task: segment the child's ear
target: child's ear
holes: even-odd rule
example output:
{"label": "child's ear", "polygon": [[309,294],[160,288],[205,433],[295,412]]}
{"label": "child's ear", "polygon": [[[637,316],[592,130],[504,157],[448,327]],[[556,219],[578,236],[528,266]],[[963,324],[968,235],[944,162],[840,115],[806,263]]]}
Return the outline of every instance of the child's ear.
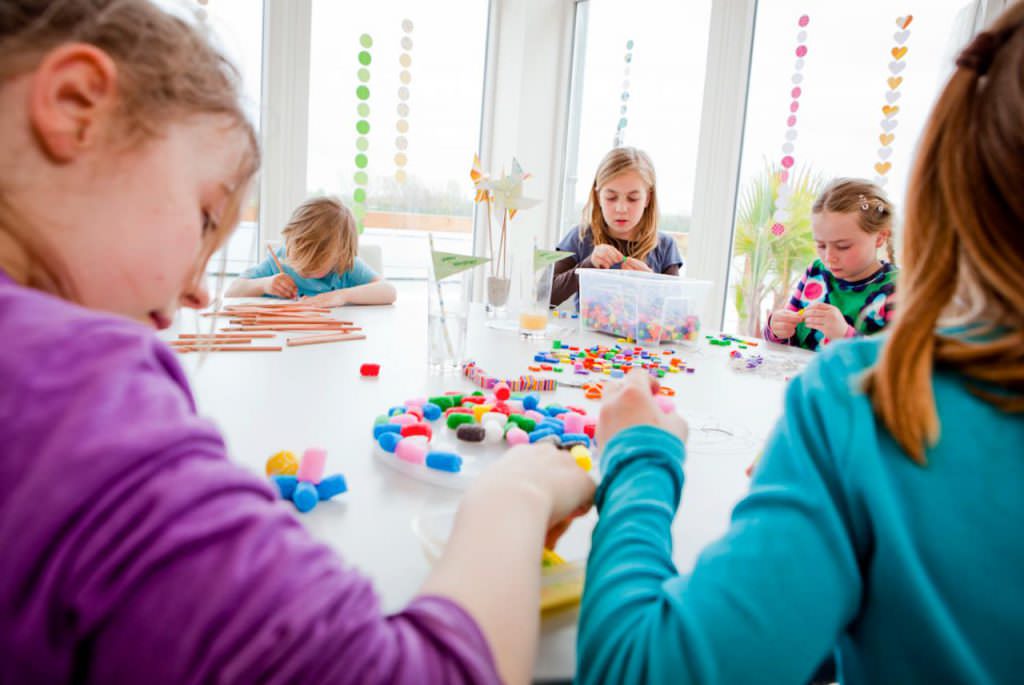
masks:
{"label": "child's ear", "polygon": [[29,118],[35,136],[50,157],[59,162],[68,162],[93,145],[108,125],[115,111],[117,83],[117,67],[108,54],[94,46],[82,43],[72,43],[60,46],[47,54],[34,73],[29,99]]}
{"label": "child's ear", "polygon": [[887,242],[890,235],[890,231],[880,231],[876,236],[876,248],[880,248],[884,246]]}

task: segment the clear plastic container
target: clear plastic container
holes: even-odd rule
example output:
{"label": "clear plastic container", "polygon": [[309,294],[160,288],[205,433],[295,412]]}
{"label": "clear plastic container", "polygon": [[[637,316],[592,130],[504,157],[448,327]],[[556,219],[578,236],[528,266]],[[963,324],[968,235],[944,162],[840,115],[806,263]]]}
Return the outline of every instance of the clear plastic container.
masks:
{"label": "clear plastic container", "polygon": [[578,269],[580,288],[579,296],[582,325],[586,328],[630,339],[640,345],[697,342],[700,331],[700,314],[711,285],[710,281],[689,280],[674,276],[631,271],[596,269]]}

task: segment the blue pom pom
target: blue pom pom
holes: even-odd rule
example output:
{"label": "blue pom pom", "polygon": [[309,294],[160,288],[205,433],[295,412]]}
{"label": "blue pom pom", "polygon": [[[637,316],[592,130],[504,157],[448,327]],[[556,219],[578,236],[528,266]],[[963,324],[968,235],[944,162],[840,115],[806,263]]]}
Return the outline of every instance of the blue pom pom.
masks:
{"label": "blue pom pom", "polygon": [[347,491],[347,484],[343,474],[334,474],[323,479],[316,487],[318,498],[320,501],[328,500],[337,495]]}
{"label": "blue pom pom", "polygon": [[275,475],[270,478],[277,489],[279,494],[282,499],[291,499],[293,493],[298,483],[297,477],[293,475]]}
{"label": "blue pom pom", "polygon": [[582,444],[589,448],[591,443],[589,436],[583,433],[566,433],[562,435],[562,442],[565,447],[573,444]]}
{"label": "blue pom pom", "polygon": [[522,403],[525,410],[534,410],[538,407],[539,403],[539,397],[534,394],[529,394],[522,398]]}
{"label": "blue pom pom", "polygon": [[427,421],[434,421],[441,417],[442,413],[442,409],[437,405],[429,402],[424,404],[422,408],[424,417]]}
{"label": "blue pom pom", "polygon": [[292,500],[296,508],[303,513],[310,511],[315,507],[319,500],[316,488],[311,482],[300,481],[297,485],[292,495]]}
{"label": "blue pom pom", "polygon": [[387,452],[394,453],[397,445],[403,437],[397,432],[384,432],[378,438],[378,442],[381,448]]}
{"label": "blue pom pom", "polygon": [[378,424],[373,427],[373,434],[375,439],[379,439],[382,434],[389,433],[401,433],[401,427],[397,424],[389,424]]}
{"label": "blue pom pom", "polygon": [[457,454],[451,452],[437,451],[430,451],[426,457],[426,465],[431,468],[449,472],[460,472],[462,460]]}

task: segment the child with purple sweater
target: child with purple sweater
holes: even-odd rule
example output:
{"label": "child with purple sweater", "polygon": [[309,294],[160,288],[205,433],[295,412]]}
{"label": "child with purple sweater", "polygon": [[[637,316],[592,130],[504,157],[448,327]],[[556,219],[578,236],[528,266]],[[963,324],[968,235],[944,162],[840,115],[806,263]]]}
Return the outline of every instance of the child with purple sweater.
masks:
{"label": "child with purple sweater", "polygon": [[192,683],[205,682],[522,682],[531,674],[537,632],[540,552],[592,498],[593,483],[568,455],[528,449],[497,464],[465,497],[445,553],[414,600],[396,615],[383,615],[371,582],[312,539],[294,517],[275,505],[270,487],[227,461],[224,442],[213,425],[199,417],[180,365],[152,330],[168,326],[177,306],[204,307],[210,299],[202,284],[205,263],[230,234],[258,165],[256,138],[238,103],[237,74],[197,29],[145,0],[10,0],[0,5],[0,246],[0,440],[0,477],[6,485],[0,501],[0,682]]}

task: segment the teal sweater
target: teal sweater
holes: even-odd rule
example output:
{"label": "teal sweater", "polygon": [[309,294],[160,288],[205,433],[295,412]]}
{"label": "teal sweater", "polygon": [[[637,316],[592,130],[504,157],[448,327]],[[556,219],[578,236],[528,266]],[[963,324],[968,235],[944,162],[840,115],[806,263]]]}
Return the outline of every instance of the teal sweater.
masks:
{"label": "teal sweater", "polygon": [[691,573],[680,576],[673,563],[670,527],[682,494],[684,447],[677,438],[648,425],[625,430],[608,443],[603,455],[603,479],[595,499],[601,516],[594,532],[580,617],[577,676],[580,683],[803,683],[834,647],[843,683],[1020,683],[1024,672],[1024,416],[1004,414],[970,394],[958,377],[937,372],[933,380],[943,434],[922,468],[908,459],[873,415],[868,399],[857,388],[857,376],[877,359],[882,340],[871,338],[831,345],[787,389],[785,413],[770,438],[747,495],[734,509],[731,525],[723,537],[704,550]]}

